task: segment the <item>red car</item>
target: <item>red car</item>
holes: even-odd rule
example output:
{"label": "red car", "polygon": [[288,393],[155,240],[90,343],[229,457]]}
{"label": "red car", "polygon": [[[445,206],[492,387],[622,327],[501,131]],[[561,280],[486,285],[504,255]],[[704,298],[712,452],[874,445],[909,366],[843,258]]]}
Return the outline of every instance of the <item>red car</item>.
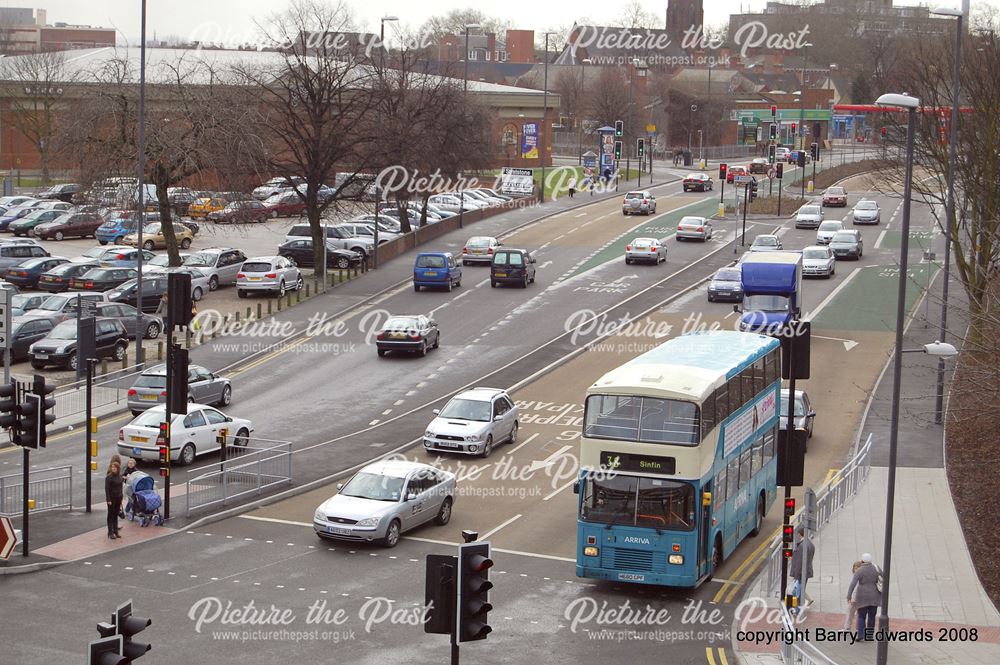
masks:
{"label": "red car", "polygon": [[209,220],[218,223],[237,223],[262,222],[271,217],[271,212],[262,202],[254,200],[238,201],[227,204],[222,210],[212,212],[207,215]]}
{"label": "red car", "polygon": [[72,237],[80,238],[95,237],[96,231],[104,222],[103,218],[93,213],[67,213],[54,220],[39,225],[34,228],[34,233],[37,238],[46,240],[53,239],[61,241],[65,238]]}
{"label": "red car", "polygon": [[845,188],[838,186],[832,186],[825,191],[822,197],[822,206],[827,207],[837,206],[846,207],[848,197]]}
{"label": "red car", "polygon": [[739,166],[733,166],[728,168],[726,179],[727,183],[734,183],[734,176],[744,176],[748,175],[746,168]]}
{"label": "red car", "polygon": [[273,195],[264,201],[264,205],[268,210],[271,217],[290,216],[301,216],[305,214],[306,208],[305,203],[299,194],[294,192],[279,193]]}

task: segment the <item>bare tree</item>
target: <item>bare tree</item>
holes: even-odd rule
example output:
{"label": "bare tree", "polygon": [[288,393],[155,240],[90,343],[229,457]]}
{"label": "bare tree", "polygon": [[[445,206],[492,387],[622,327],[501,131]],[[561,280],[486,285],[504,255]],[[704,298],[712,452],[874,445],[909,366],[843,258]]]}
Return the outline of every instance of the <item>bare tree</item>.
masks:
{"label": "bare tree", "polygon": [[420,32],[437,40],[448,34],[464,34],[466,25],[480,25],[483,33],[493,33],[499,36],[505,36],[507,30],[511,28],[510,20],[488,15],[479,9],[468,7],[464,8],[453,9],[445,14],[432,16],[421,26]]}
{"label": "bare tree", "polygon": [[643,28],[647,29],[657,27],[662,23],[660,18],[647,9],[639,0],[631,0],[622,7],[618,16],[613,23],[616,27],[629,28]]}

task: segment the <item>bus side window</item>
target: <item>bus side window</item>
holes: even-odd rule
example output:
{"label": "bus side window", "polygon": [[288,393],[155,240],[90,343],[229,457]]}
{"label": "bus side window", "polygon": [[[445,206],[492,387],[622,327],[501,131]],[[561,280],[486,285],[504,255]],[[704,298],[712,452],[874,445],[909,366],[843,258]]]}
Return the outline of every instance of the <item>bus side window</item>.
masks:
{"label": "bus side window", "polygon": [[721,507],[727,499],[727,469],[723,468],[716,477],[714,483],[715,495],[713,500],[717,507]]}
{"label": "bus side window", "polygon": [[708,396],[701,406],[702,432],[703,437],[708,435],[713,429],[717,421],[716,417],[715,396],[714,392]]}
{"label": "bus side window", "polygon": [[765,356],[765,384],[770,385],[778,379],[778,361],[776,357],[776,353],[772,351]]}
{"label": "bus side window", "polygon": [[766,432],[763,438],[763,459],[765,464],[774,458],[774,440],[775,442],[774,430]]}
{"label": "bus side window", "polygon": [[742,385],[742,392],[743,402],[749,402],[756,394],[754,383],[754,369],[752,365],[745,368],[740,372],[740,376]]}
{"label": "bus side window", "polygon": [[734,457],[729,463],[727,473],[727,498],[733,497],[738,493],[739,485],[739,457]]}
{"label": "bus side window", "polygon": [[737,375],[728,380],[729,406],[729,415],[731,415],[737,411],[742,404],[741,393],[741,382],[740,375]]}
{"label": "bus side window", "polygon": [[755,475],[762,467],[763,460],[762,456],[763,452],[763,437],[754,442],[752,449],[751,470],[751,474]]}
{"label": "bus side window", "polygon": [[754,388],[754,395],[760,394],[764,389],[766,381],[765,380],[765,375],[764,358],[762,357],[754,362],[753,366]]}
{"label": "bus side window", "polygon": [[717,419],[720,423],[730,415],[729,401],[728,382],[719,387],[715,392],[716,408],[715,410]]}
{"label": "bus side window", "polygon": [[740,487],[742,488],[748,484],[751,474],[751,450],[747,449],[742,452],[739,459],[740,463]]}

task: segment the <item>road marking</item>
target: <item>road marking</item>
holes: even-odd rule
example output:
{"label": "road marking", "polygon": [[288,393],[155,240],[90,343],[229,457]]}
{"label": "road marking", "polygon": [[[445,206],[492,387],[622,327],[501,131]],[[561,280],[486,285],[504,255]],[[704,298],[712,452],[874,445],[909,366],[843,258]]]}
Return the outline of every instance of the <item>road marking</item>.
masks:
{"label": "road marking", "polygon": [[719,603],[730,585],[736,586],[741,580],[745,579],[745,575],[741,574],[744,570],[760,553],[764,549],[771,545],[773,538],[777,536],[781,528],[777,528],[771,536],[767,538],[751,552],[737,568],[732,575],[732,580],[723,585],[715,595],[712,600],[713,603]]}
{"label": "road marking", "polygon": [[812,338],[824,339],[829,340],[835,341],[839,341],[843,343],[846,351],[849,351],[860,343],[856,341],[842,338],[822,336],[818,335],[811,335]]}
{"label": "road marking", "polygon": [[491,279],[487,278],[476,284],[476,288],[478,288],[488,283],[489,283],[490,280]]}
{"label": "road marking", "polygon": [[548,247],[551,243],[552,242],[546,242],[538,247],[535,251],[536,253]]}
{"label": "road marking", "polygon": [[517,514],[481,536],[481,540],[487,540],[491,536],[512,523],[522,517],[522,514]]}
{"label": "road marking", "polygon": [[548,495],[543,498],[543,501],[547,501],[575,483],[578,482],[574,479],[557,489],[552,492]]}
{"label": "road marking", "polygon": [[562,234],[558,236],[557,235],[554,239],[553,237],[553,241],[556,241],[562,239],[567,234]]}
{"label": "road marking", "polygon": [[579,218],[587,215],[589,213],[583,212],[574,216],[575,218]]}
{"label": "road marking", "polygon": [[296,526],[312,527],[313,523],[308,523],[276,518],[248,515],[239,515],[238,518],[243,519],[265,522],[282,524]]}
{"label": "road marking", "polygon": [[508,451],[503,454],[507,455],[511,455],[521,448],[529,443],[540,435],[536,433],[530,436],[517,446],[515,448]]}
{"label": "road marking", "polygon": [[453,298],[453,302],[455,301],[471,294],[471,291],[463,291],[462,293],[458,295]]}
{"label": "road marking", "polygon": [[404,401],[403,399],[399,399],[394,402],[394,406],[398,406],[404,403]]}
{"label": "road marking", "polygon": [[528,469],[529,471],[533,472],[547,467],[552,464],[555,460],[567,451],[572,449],[572,445],[566,445],[550,455],[544,460],[538,460],[532,461]]}
{"label": "road marking", "polygon": [[879,249],[884,238],[886,234],[889,229],[887,228],[883,229],[879,235],[874,245],[874,249]]}
{"label": "road marking", "polygon": [[433,314],[435,312],[445,308],[449,306],[451,302],[445,302],[437,307],[431,310],[430,310],[429,314]]}
{"label": "road marking", "polygon": [[405,393],[405,396],[411,396],[416,395],[418,391],[414,390],[410,390]]}
{"label": "road marking", "polygon": [[862,271],[860,269],[855,269],[813,310],[809,312],[807,320],[811,321],[815,319],[818,315],[833,299],[849,282]]}
{"label": "road marking", "polygon": [[[554,555],[550,555],[493,547],[491,551],[522,556],[572,563],[576,563],[576,559]],[[457,544],[456,542],[451,542],[412,536],[403,536],[402,539],[432,544],[447,546],[453,546]],[[480,539],[484,538],[481,535]]]}
{"label": "road marking", "polygon": [[369,426],[373,426],[377,425],[380,421],[381,420],[376,419],[371,421],[370,420]]}
{"label": "road marking", "polygon": [[391,413],[392,411],[391,407],[390,409],[385,409],[382,413],[382,415],[387,415]]}

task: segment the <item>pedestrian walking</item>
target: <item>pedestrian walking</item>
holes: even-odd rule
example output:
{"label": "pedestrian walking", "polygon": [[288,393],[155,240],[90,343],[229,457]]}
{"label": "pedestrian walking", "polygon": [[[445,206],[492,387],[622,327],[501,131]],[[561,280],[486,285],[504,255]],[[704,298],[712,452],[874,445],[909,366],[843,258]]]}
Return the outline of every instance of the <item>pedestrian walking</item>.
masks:
{"label": "pedestrian walking", "polygon": [[123,496],[123,479],[120,474],[121,470],[120,461],[111,460],[105,478],[105,490],[107,506],[107,517],[108,539],[120,539],[118,522]]}
{"label": "pedestrian walking", "polygon": [[577,184],[576,179],[572,179],[569,184],[568,191],[570,198],[573,198],[576,191],[576,186]]}
{"label": "pedestrian walking", "polygon": [[797,584],[797,606],[801,612],[807,604],[811,604],[812,600],[807,596],[806,591],[807,582],[813,575],[813,560],[815,552],[815,547],[808,535],[804,526],[798,526],[796,532],[797,544],[793,552],[790,567],[790,576]]}
{"label": "pedestrian walking", "polygon": [[871,553],[864,553],[861,558],[862,562],[853,576],[847,592],[847,600],[849,604],[853,596],[857,609],[857,642],[874,639],[874,632],[876,611],[881,599],[881,571],[872,563],[873,559]]}
{"label": "pedestrian walking", "polygon": [[[848,598],[848,608],[843,627],[845,631],[851,629],[856,619],[857,611],[857,604],[856,600],[857,590],[855,590],[853,595]],[[852,575],[858,571],[862,564],[862,561],[858,560],[852,566]]]}

